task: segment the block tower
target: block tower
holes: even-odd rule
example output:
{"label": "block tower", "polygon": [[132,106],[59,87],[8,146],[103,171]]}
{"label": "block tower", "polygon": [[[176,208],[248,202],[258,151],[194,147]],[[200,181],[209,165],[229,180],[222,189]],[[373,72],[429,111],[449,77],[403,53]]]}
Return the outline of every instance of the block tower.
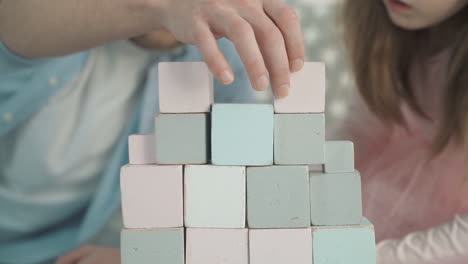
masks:
{"label": "block tower", "polygon": [[159,64],[160,113],[155,118],[156,127],[154,135],[132,135],[129,139],[130,164],[121,168],[121,186],[124,229],[121,234],[122,264],[282,264],[286,263],[303,264],[376,264],[374,226],[362,216],[360,174],[354,169],[354,154],[352,141],[325,141],[325,67],[323,63],[307,62],[302,70],[291,75],[291,92],[288,98],[275,100],[273,104],[213,104],[213,79],[203,62],[171,62]]}

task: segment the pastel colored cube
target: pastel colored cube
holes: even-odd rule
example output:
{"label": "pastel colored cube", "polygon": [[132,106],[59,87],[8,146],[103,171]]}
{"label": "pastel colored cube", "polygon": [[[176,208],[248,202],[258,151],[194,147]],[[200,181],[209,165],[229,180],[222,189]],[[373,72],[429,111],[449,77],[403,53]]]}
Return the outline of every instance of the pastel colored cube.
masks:
{"label": "pastel colored cube", "polygon": [[361,186],[360,173],[356,171],[351,173],[310,173],[310,187],[311,219],[312,225],[324,225],[328,226],[335,225],[357,225],[361,223],[362,217]]}
{"label": "pastel colored cube", "polygon": [[156,116],[155,125],[155,135],[157,143],[155,144],[156,159],[157,164],[204,164],[208,162],[209,158],[208,144],[209,140],[207,114],[161,114]]}
{"label": "pastel colored cube", "polygon": [[248,264],[248,229],[211,229],[187,228],[186,235],[186,264]]}
{"label": "pastel colored cube", "polygon": [[273,161],[273,109],[271,105],[263,104],[214,104],[212,115],[212,163],[218,165],[271,165]]}
{"label": "pastel colored cube", "polygon": [[155,151],[155,139],[154,134],[136,134],[134,135],[130,135],[128,139],[129,149],[129,164],[153,164],[156,162]]}
{"label": "pastel colored cube", "polygon": [[325,70],[325,64],[320,62],[306,62],[303,67],[299,72],[291,73],[290,93],[287,97],[274,100],[275,113],[323,113],[325,108],[325,85],[326,81]]}
{"label": "pastel colored cube", "polygon": [[203,113],[210,112],[211,106],[213,102],[213,78],[205,62],[161,62],[158,64],[159,84],[160,113]]}
{"label": "pastel colored cube", "polygon": [[325,141],[325,119],[324,114],[275,114],[274,145],[274,160],[275,164],[285,165],[308,164],[323,164],[325,159],[324,157]]}
{"label": "pastel colored cube", "polygon": [[306,227],[310,226],[310,212],[309,191],[308,170],[308,166],[272,166],[268,167],[247,167],[247,220],[249,228],[291,228]]}
{"label": "pastel colored cube", "polygon": [[368,220],[364,220],[361,225],[353,226],[316,226],[312,227],[313,253],[313,264],[328,264],[330,263],[339,264],[359,263],[360,264],[376,264],[376,253],[374,227]]}
{"label": "pastel colored cube", "polygon": [[192,165],[185,167],[185,226],[190,227],[232,228],[245,228],[245,210],[246,182],[245,167],[237,166]]}
{"label": "pastel colored cube", "polygon": [[123,229],[121,233],[121,256],[122,264],[153,264],[157,263],[184,264],[184,228],[177,228],[175,229]]}
{"label": "pastel colored cube", "polygon": [[158,228],[183,227],[183,175],[182,166],[135,165],[126,165],[121,168],[121,188],[123,223],[126,228]]}
{"label": "pastel colored cube", "polygon": [[354,172],[355,168],[354,163],[354,147],[352,141],[327,141],[325,144],[325,172],[331,172],[329,173],[338,172]]}
{"label": "pastel colored cube", "polygon": [[302,229],[250,229],[249,234],[250,264],[283,264],[287,263],[302,264],[312,264],[312,243],[311,228],[304,228]]}

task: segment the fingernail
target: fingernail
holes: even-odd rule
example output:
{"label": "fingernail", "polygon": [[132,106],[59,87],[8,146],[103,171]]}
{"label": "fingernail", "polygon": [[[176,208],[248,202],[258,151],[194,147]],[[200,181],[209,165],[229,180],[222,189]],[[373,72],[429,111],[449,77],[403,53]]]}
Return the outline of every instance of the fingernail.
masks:
{"label": "fingernail", "polygon": [[283,84],[285,85],[281,85],[278,90],[277,97],[279,98],[283,98],[287,96],[289,92],[289,85]]}
{"label": "fingernail", "polygon": [[233,76],[230,71],[226,70],[222,72],[220,77],[223,84],[228,84],[232,82],[234,77]]}
{"label": "fingernail", "polygon": [[263,75],[257,79],[256,82],[256,86],[257,90],[265,90],[267,88],[268,84],[268,80],[266,76],[264,75]]}
{"label": "fingernail", "polygon": [[297,59],[293,61],[292,60],[291,66],[291,70],[292,72],[296,72],[302,69],[303,65],[304,65],[304,61],[301,59]]}

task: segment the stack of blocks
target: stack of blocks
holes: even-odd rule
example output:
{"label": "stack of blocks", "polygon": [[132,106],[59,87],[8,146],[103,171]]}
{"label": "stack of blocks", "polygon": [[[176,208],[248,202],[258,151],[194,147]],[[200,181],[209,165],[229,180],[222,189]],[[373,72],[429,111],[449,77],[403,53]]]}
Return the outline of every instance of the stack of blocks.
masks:
{"label": "stack of blocks", "polygon": [[[362,217],[360,174],[354,168],[353,143],[344,141],[326,141],[324,109],[325,95],[325,66],[321,63],[307,62],[302,70],[292,75],[290,96],[283,99],[275,99],[274,105],[254,104],[213,104],[213,79],[203,62],[172,62],[159,64],[160,113],[155,120],[156,126],[155,135],[132,135],[129,139],[130,164],[121,168],[121,184],[124,227],[121,234],[122,264],[160,263],[165,264],[280,264],[288,263],[301,264],[349,263],[375,264],[375,242],[373,225]],[[321,169],[309,171],[309,166]]]}

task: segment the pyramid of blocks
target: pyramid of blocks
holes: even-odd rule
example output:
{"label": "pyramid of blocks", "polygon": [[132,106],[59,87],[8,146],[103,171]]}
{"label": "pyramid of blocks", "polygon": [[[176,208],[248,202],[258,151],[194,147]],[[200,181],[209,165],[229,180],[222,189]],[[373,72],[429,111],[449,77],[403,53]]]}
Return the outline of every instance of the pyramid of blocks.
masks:
{"label": "pyramid of blocks", "polygon": [[155,118],[155,135],[130,135],[129,140],[129,163],[121,168],[121,186],[124,229],[121,233],[122,264],[283,264],[287,263],[302,264],[376,264],[374,226],[362,216],[361,185],[360,176],[354,167],[354,153],[352,141],[325,141],[325,67],[323,63],[307,62],[302,70],[291,75],[291,93],[286,99],[275,99],[274,104],[213,104],[213,78],[204,62],[170,62],[159,64],[160,113]]}

